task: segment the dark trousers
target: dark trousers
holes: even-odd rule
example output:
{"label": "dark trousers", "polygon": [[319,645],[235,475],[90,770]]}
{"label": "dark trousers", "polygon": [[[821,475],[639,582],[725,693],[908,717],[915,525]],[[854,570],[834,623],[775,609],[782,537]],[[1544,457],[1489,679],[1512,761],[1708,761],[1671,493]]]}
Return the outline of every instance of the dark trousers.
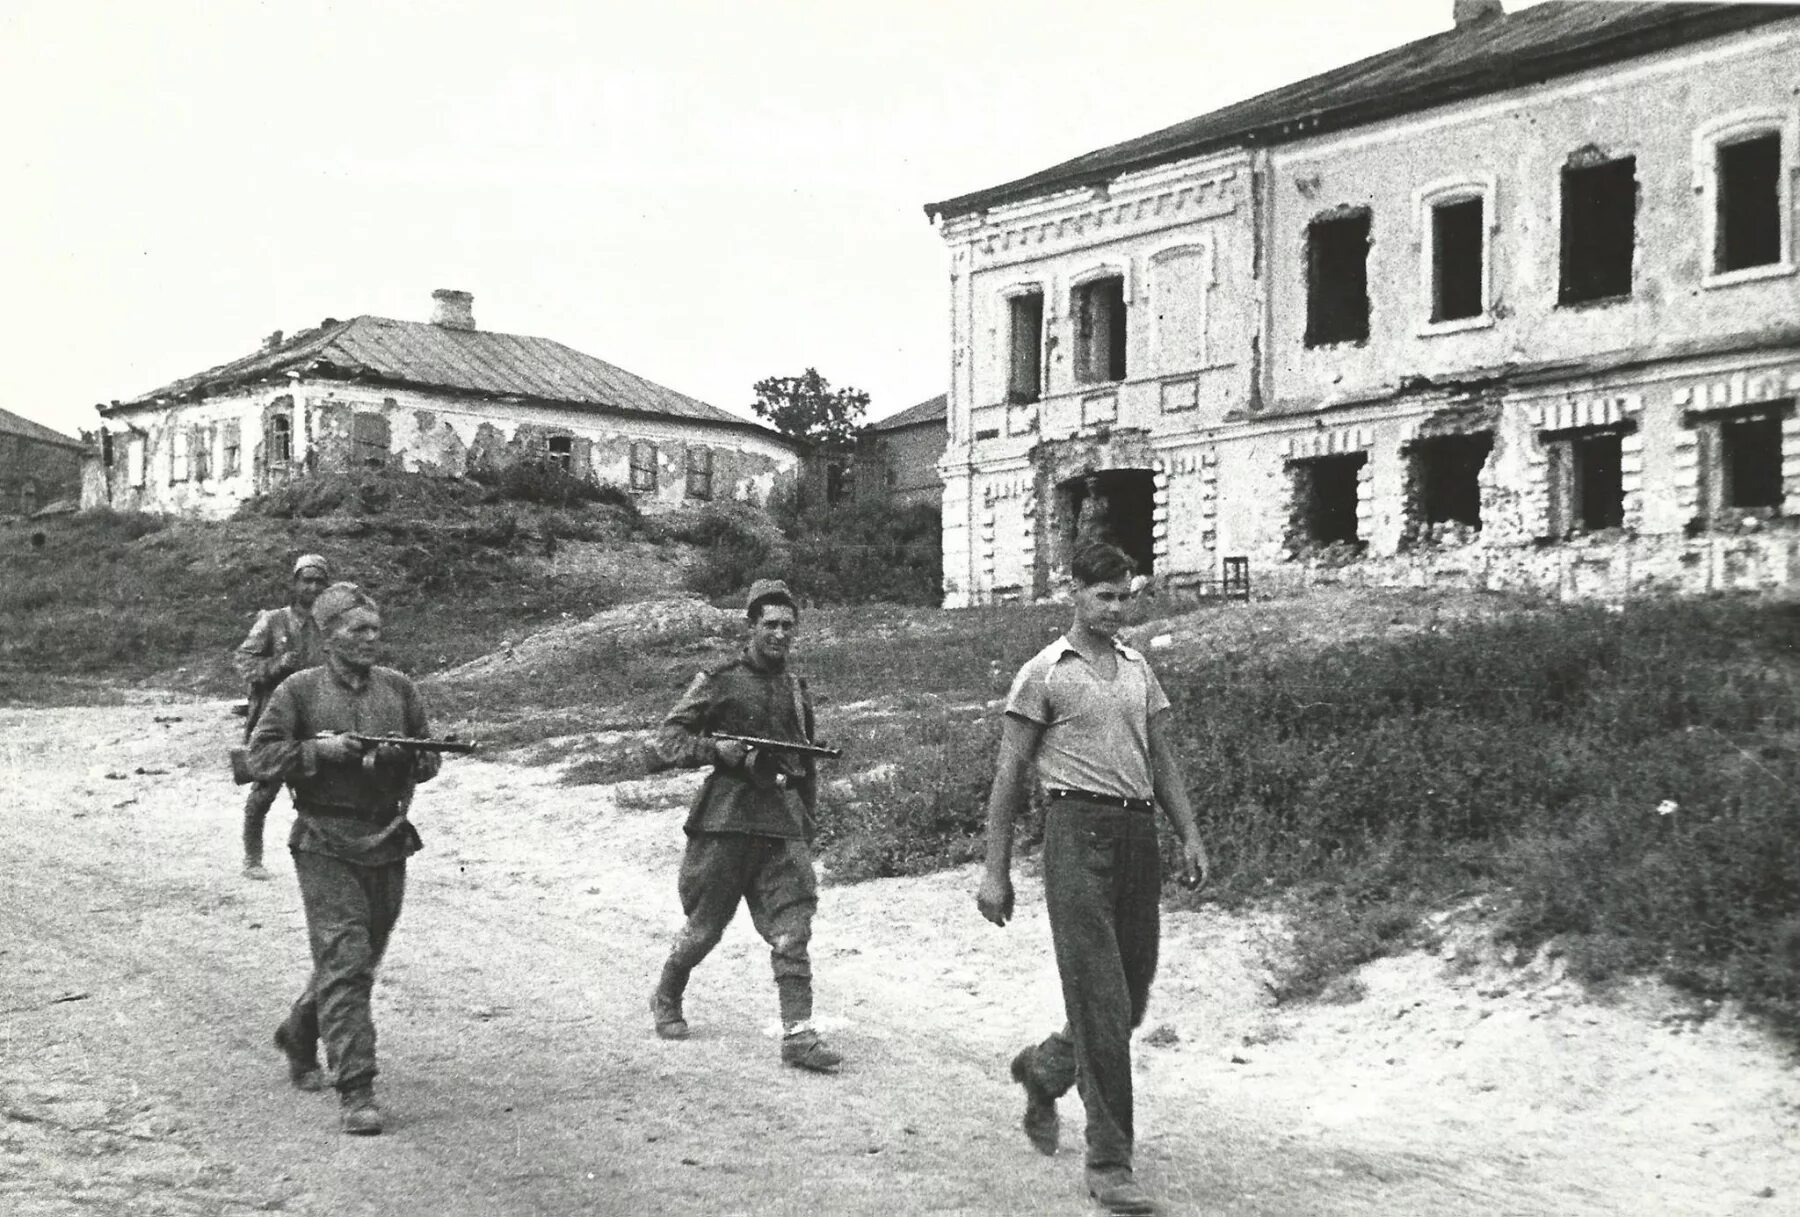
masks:
{"label": "dark trousers", "polygon": [[1043,864],[1046,902],[1068,1024],[1033,1050],[1031,1064],[1039,1083],[1058,1096],[1077,1084],[1086,1110],[1087,1166],[1092,1171],[1132,1166],[1133,1102],[1130,1037],[1144,1017],[1157,962],[1160,927],[1160,857],[1154,814],[1069,801],[1052,806],[1046,825]]}
{"label": "dark trousers", "polygon": [[263,856],[264,828],[267,816],[282,788],[282,782],[255,782],[251,787],[244,806],[242,836],[245,860],[260,863]]}
{"label": "dark trousers", "polygon": [[294,850],[293,855],[305,912],[314,966],[309,982],[290,1010],[285,1024],[292,1040],[300,1049],[311,1049],[323,1038],[329,1062],[337,1069],[337,1088],[344,1092],[369,1085],[376,1075],[376,1034],[372,1018],[371,997],[374,976],[402,907],[405,884],[405,860],[373,866],[360,866],[321,854]]}
{"label": "dark trousers", "polygon": [[686,921],[665,965],[660,987],[667,996],[680,998],[691,972],[719,942],[740,901],[747,905],[756,931],[769,944],[782,1021],[788,1026],[812,1017],[812,992],[809,950],[812,918],[817,904],[817,884],[810,848],[804,841],[738,833],[697,833],[690,835],[678,877],[678,890]]}

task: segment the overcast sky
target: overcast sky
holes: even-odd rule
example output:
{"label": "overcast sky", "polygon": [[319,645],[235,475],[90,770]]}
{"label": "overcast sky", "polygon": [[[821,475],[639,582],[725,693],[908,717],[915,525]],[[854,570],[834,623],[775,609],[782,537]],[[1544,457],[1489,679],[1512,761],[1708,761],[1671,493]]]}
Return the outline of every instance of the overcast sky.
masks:
{"label": "overcast sky", "polygon": [[0,196],[0,274],[8,358],[0,362],[0,405],[68,432],[95,425],[94,403],[138,394],[252,350],[267,333],[365,313],[425,321],[434,287],[471,290],[481,328],[551,337],[723,408],[747,413],[754,380],[815,366],[833,382],[867,389],[876,419],[943,391],[947,362],[945,250],[921,206],[1003,181],[1451,26],[1452,0],[787,0],[548,3],[541,0],[283,0],[6,0],[0,11],[0,96],[6,188]]}

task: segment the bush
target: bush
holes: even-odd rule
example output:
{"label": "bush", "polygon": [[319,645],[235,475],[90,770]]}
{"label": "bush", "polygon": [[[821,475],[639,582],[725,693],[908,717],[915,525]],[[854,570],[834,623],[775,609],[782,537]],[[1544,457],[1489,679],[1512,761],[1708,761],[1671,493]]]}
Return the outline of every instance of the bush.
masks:
{"label": "bush", "polygon": [[786,577],[792,570],[786,543],[762,512],[743,504],[711,504],[667,522],[663,533],[668,539],[687,542],[699,550],[684,577],[684,586],[702,596],[716,600],[747,588],[757,577]]}
{"label": "bush", "polygon": [[575,475],[558,463],[541,457],[510,460],[472,470],[469,478],[491,490],[496,498],[564,508],[582,504],[603,503],[636,517],[639,509],[629,492],[616,485],[589,480]]}

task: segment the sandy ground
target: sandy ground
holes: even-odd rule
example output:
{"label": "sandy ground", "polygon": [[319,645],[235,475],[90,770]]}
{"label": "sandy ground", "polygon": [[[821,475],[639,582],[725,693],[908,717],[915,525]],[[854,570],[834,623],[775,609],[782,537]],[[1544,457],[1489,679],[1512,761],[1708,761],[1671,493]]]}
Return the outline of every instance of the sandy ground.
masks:
{"label": "sandy ground", "polygon": [[[1029,866],[1019,888],[1021,915],[1003,932],[976,916],[970,871],[826,889],[814,943],[819,1006],[827,1034],[851,1059],[840,1077],[820,1078],[780,1066],[766,952],[741,917],[689,990],[693,1040],[669,1045],[652,1036],[644,1000],[677,919],[672,880],[691,775],[611,787],[557,787],[554,770],[454,760],[414,808],[428,848],[413,861],[406,909],[376,993],[388,1134],[364,1140],[338,1134],[332,1098],[290,1091],[268,1035],[306,973],[303,922],[283,839],[290,812],[284,796],[270,822],[274,882],[252,883],[237,874],[238,799],[222,758],[238,725],[221,703],[143,699],[123,707],[0,712],[0,1212],[12,1217],[73,1214],[812,1214],[1078,1214],[1093,1211],[1081,1188],[1079,1103],[1065,1101],[1064,1153],[1042,1159],[1018,1133],[1019,1094],[1004,1072],[1011,1051],[1060,1022],[1040,892]],[[1281,929],[1273,920],[1205,911],[1166,918],[1162,976],[1137,1050],[1140,1175],[1180,1214],[1779,1214],[1800,1211],[1800,1073],[1774,1045],[1727,1010],[1707,1020],[1649,984],[1604,1005],[1586,1000],[1550,967],[1455,966],[1432,955],[1384,961],[1365,970],[1360,1002],[1274,1009],[1264,984]]]}

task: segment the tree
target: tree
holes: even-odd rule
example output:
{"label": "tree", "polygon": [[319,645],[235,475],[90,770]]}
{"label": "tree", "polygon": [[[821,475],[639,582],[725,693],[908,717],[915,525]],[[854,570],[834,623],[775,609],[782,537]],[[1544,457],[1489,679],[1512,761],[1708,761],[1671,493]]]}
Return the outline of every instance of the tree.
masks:
{"label": "tree", "polygon": [[799,377],[769,377],[752,386],[757,397],[751,408],[784,434],[808,441],[827,449],[847,449],[854,444],[861,419],[870,401],[868,392],[848,387],[833,390],[829,382],[810,366]]}

